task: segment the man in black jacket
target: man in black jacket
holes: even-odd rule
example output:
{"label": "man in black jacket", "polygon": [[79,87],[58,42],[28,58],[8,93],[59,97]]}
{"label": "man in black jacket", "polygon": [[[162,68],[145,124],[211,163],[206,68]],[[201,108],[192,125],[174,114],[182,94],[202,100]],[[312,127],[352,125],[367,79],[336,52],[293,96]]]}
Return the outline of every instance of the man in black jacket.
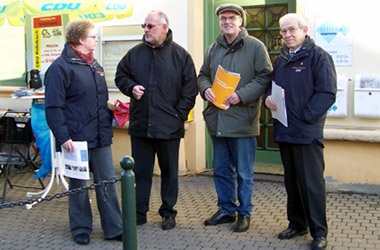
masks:
{"label": "man in black jacket", "polygon": [[161,192],[162,204],[158,212],[163,219],[162,229],[167,230],[175,228],[175,219],[177,212],[174,208],[178,195],[178,165],[180,138],[184,137],[184,123],[187,119],[189,111],[193,108],[198,89],[195,68],[191,57],[188,52],[172,40],[172,32],[169,28],[169,21],[166,15],[160,11],[152,11],[147,16],[143,25],[145,35],[142,43],[129,50],[119,63],[117,69],[115,81],[120,91],[131,98],[129,133],[131,135],[132,155],[135,161],[136,195],[137,224],[141,225],[147,222],[146,214],[149,209],[149,202],[155,157],[157,153],[161,174]]}

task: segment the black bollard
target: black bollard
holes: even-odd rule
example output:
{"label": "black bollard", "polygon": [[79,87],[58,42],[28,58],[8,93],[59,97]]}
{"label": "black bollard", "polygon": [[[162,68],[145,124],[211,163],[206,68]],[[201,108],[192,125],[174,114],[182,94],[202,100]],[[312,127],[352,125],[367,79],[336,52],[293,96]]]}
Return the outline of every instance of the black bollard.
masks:
{"label": "black bollard", "polygon": [[135,188],[135,176],[132,170],[134,166],[134,159],[129,156],[125,156],[120,160],[120,164],[124,171],[121,174],[121,182],[122,200],[123,238],[123,250],[137,250],[137,243],[136,220],[136,211]]}

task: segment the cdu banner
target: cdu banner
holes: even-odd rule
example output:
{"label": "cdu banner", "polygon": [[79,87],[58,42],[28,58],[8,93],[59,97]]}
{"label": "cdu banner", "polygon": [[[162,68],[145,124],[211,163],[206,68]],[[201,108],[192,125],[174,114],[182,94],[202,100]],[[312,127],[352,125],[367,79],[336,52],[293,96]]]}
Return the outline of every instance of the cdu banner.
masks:
{"label": "cdu banner", "polygon": [[24,25],[24,13],[31,15],[37,15],[42,16],[47,15],[70,14],[70,19],[83,18],[90,19],[95,22],[109,20],[113,19],[115,15],[119,18],[125,18],[132,15],[133,5],[133,0],[62,0],[0,0],[0,25],[4,21],[3,17],[7,17],[10,24],[16,26],[20,26]]}

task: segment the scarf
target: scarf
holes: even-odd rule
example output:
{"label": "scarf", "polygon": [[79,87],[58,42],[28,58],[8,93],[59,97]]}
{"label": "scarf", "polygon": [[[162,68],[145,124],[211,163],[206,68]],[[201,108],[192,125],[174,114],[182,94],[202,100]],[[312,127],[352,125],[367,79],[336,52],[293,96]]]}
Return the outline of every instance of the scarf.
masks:
{"label": "scarf", "polygon": [[75,48],[71,43],[70,45],[71,47],[78,56],[82,59],[88,64],[92,66],[93,56],[93,52],[90,52],[86,54],[81,52]]}

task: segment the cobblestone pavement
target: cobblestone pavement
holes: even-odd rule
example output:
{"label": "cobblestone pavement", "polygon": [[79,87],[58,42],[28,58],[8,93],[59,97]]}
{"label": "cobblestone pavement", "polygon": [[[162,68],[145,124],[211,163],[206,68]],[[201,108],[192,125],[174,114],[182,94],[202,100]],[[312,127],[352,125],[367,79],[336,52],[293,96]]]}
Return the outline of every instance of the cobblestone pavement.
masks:
{"label": "cobblestone pavement", "polygon": [[[154,178],[150,210],[148,214],[148,223],[137,227],[138,243],[138,249],[191,249],[195,250],[228,249],[310,249],[311,237],[307,235],[288,240],[279,240],[276,234],[287,227],[286,212],[286,193],[281,177],[275,181],[267,181],[256,178],[253,198],[254,206],[251,222],[251,227],[248,232],[240,233],[233,233],[229,224],[205,227],[202,222],[217,210],[216,204],[217,199],[211,172],[190,176],[180,177],[179,199],[176,208],[178,212],[176,229],[166,231],[160,230],[161,219],[157,211],[160,205],[159,189],[160,185],[160,178]],[[90,196],[93,204],[94,224],[90,245],[84,246],[76,245],[73,241],[68,227],[67,197],[43,202],[34,206],[31,210],[26,210],[25,206],[0,209],[0,249],[122,249],[122,242],[104,241],[95,200],[95,192],[90,190]],[[327,193],[327,209],[329,230],[328,239],[328,249],[380,249],[380,196],[372,195],[336,193]],[[38,182],[32,180],[32,173],[25,170],[19,173],[11,173],[11,179],[13,184],[33,185],[38,188]],[[32,190],[19,187],[8,188],[5,202],[13,202],[26,199],[25,193]],[[64,191],[63,185],[54,183],[50,194]],[[0,187],[3,187],[4,177],[0,178]],[[117,185],[120,196],[120,182]],[[49,176],[43,182],[47,184]]]}

